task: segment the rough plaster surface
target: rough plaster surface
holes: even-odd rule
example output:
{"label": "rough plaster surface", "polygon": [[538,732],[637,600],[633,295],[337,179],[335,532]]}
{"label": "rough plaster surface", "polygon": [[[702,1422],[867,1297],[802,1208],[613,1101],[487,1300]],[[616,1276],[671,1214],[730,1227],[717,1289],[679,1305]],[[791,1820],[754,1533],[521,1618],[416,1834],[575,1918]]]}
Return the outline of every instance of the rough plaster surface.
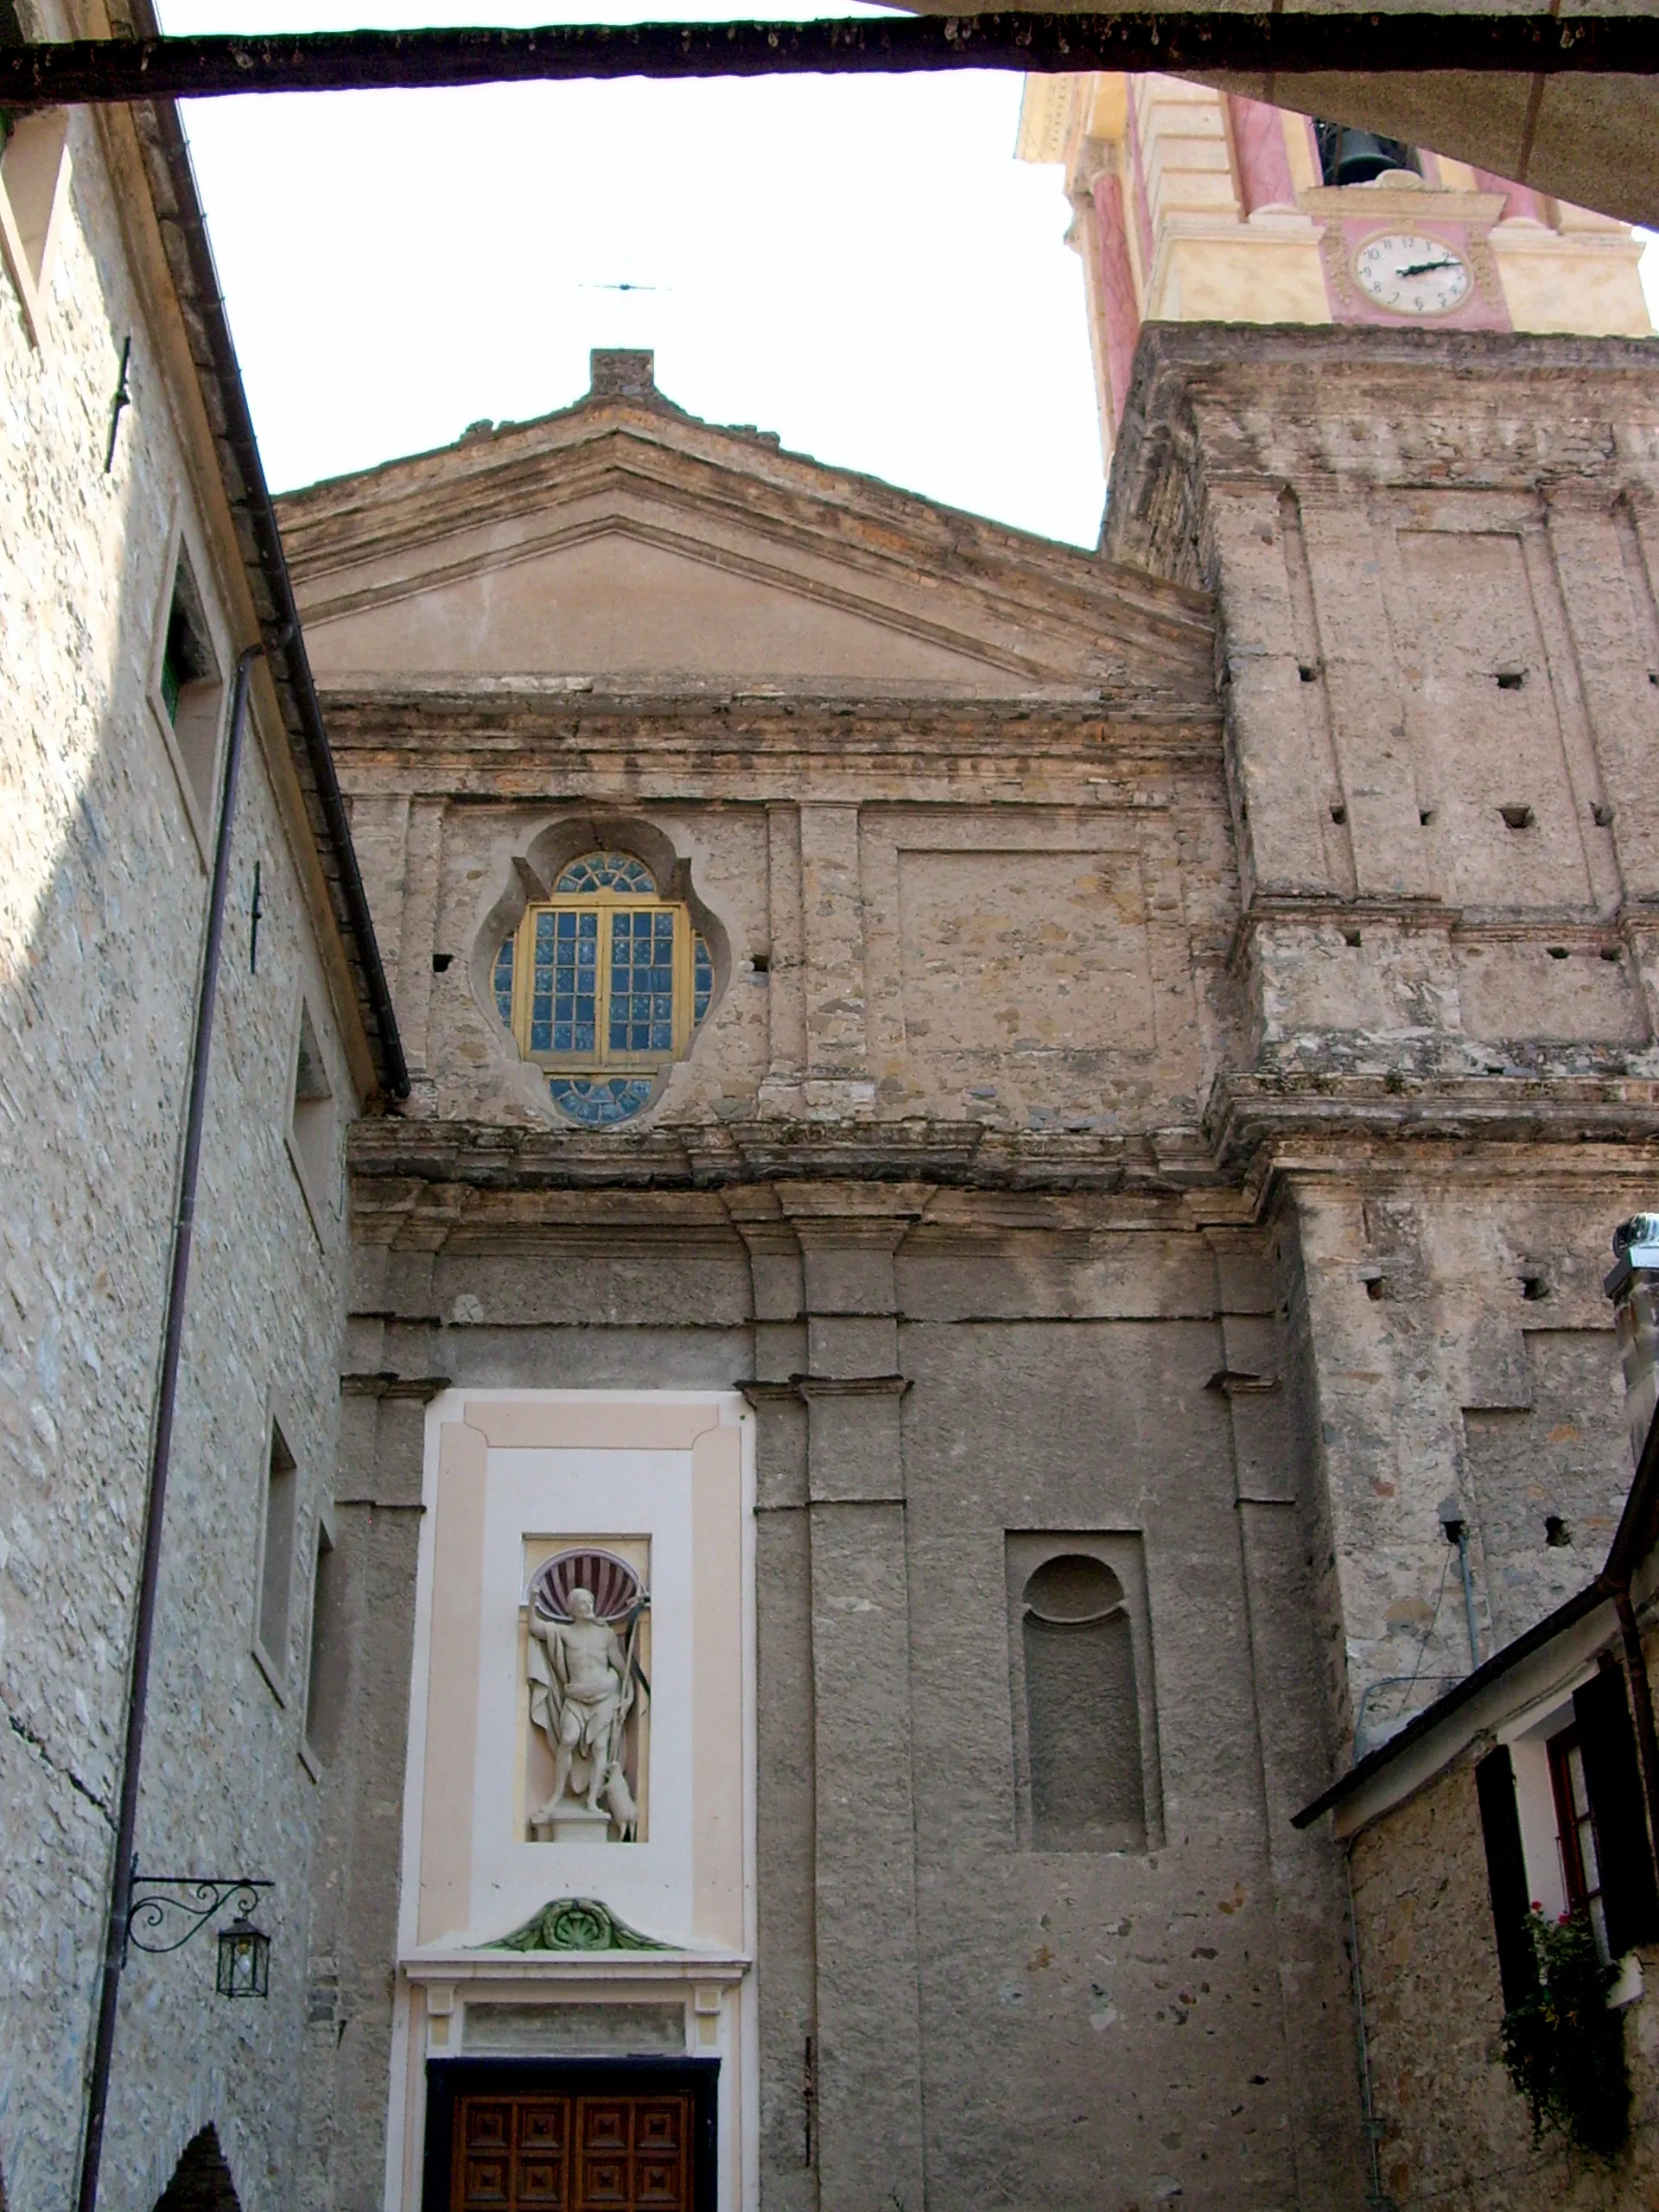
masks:
{"label": "rough plaster surface", "polygon": [[[81,113],[70,119],[72,175],[35,346],[9,285],[0,283],[0,504],[8,519],[0,619],[10,704],[0,723],[0,2190],[11,2212],[41,2212],[71,2199],[105,1907],[132,1609],[207,875],[150,696],[149,674],[175,513],[188,512],[207,569],[201,581],[222,634],[211,529],[193,500],[194,455],[168,380],[172,333],[136,279],[99,136]],[[315,1789],[298,1758],[315,1515],[332,1483],[346,1247],[340,1131],[321,1240],[286,1148],[297,1001],[303,989],[337,1097],[349,1116],[350,1084],[260,734],[246,743],[179,1401],[137,1844],[142,1865],[162,1872],[260,1873],[276,1883],[258,1916],[274,1939],[270,2003],[232,2007],[215,1996],[211,1935],[167,1959],[133,1955],[119,2013],[101,2204],[149,2212],[190,2137],[214,2127],[245,2208],[290,2202]],[[276,1410],[299,1466],[299,1516],[285,1702],[279,1702],[251,1653],[268,1419]],[[133,391],[111,474],[102,471],[121,341],[133,333]],[[264,901],[257,974],[251,973],[248,911],[257,858]]]}

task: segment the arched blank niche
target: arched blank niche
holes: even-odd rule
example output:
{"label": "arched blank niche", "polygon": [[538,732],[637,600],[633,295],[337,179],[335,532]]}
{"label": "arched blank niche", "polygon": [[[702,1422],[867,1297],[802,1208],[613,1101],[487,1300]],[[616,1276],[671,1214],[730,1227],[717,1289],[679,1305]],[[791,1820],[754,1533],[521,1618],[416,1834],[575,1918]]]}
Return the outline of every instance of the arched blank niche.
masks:
{"label": "arched blank niche", "polygon": [[1148,1668],[1136,1649],[1144,1644],[1144,1579],[1135,1536],[1009,1538],[1009,1559],[1018,1764],[1023,1829],[1028,1847],[1046,1851],[1125,1853],[1145,1851],[1155,1838],[1148,1800],[1155,1792],[1155,1764],[1149,1758]]}

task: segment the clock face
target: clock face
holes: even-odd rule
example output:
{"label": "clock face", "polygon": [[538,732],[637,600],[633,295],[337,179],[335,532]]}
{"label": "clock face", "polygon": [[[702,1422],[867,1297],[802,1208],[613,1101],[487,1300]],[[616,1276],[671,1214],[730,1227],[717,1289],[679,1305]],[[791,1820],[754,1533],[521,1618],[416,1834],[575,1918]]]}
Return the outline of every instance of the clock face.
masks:
{"label": "clock face", "polygon": [[1363,292],[1377,304],[1396,315],[1417,316],[1440,315],[1456,309],[1470,297],[1475,280],[1468,263],[1452,248],[1439,239],[1408,233],[1388,233],[1369,238],[1355,257],[1354,275]]}

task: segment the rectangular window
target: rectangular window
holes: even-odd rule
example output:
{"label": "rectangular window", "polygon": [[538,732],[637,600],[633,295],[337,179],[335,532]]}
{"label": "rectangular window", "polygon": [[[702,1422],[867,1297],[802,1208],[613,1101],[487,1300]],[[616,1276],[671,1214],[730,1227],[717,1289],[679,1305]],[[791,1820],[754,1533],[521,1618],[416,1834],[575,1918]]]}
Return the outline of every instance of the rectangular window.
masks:
{"label": "rectangular window", "polygon": [[188,557],[181,545],[160,637],[155,671],[155,697],[172,751],[195,832],[205,850],[217,810],[216,776],[226,687]]}
{"label": "rectangular window", "polygon": [[273,1687],[281,1691],[287,1674],[297,1499],[296,1465],[279,1427],[272,1422],[266,1475],[257,1599],[256,1655]]}
{"label": "rectangular window", "polygon": [[289,1139],[291,1155],[320,1236],[332,1211],[336,1165],[337,1116],[334,1096],[308,1005],[302,1001],[292,1083]]}

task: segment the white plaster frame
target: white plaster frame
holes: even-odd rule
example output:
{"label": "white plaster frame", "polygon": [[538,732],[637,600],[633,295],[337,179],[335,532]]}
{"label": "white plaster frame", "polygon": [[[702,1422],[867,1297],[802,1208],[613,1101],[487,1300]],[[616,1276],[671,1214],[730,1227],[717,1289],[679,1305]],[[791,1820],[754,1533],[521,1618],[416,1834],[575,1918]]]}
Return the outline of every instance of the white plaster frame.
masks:
{"label": "white plaster frame", "polygon": [[[719,2212],[758,2212],[760,2199],[760,2096],[757,1993],[753,1968],[758,1937],[756,1775],[758,1757],[755,1598],[755,1427],[753,1411],[734,1391],[506,1389],[445,1390],[427,1408],[423,1501],[403,1821],[397,1975],[394,1993],[387,2126],[385,2212],[415,2212],[420,2200],[425,2124],[425,2061],[429,2050],[454,2047],[428,2043],[429,2018],[451,2018],[469,1983],[536,2002],[645,1991],[659,1998],[671,1991],[685,1999],[688,2056],[719,2056],[722,2063],[717,2098]],[[587,1407],[706,1406],[732,1418],[741,1452],[743,1941],[741,1950],[686,1948],[644,1953],[515,1954],[418,1942],[418,1913],[437,1521],[436,1484],[442,1429],[465,1416],[467,1405],[530,1402]],[[438,1991],[439,2014],[430,2014],[427,1989]],[[709,1991],[719,1992],[716,2009],[709,2009]],[[653,1543],[653,1581],[661,1571]]]}

